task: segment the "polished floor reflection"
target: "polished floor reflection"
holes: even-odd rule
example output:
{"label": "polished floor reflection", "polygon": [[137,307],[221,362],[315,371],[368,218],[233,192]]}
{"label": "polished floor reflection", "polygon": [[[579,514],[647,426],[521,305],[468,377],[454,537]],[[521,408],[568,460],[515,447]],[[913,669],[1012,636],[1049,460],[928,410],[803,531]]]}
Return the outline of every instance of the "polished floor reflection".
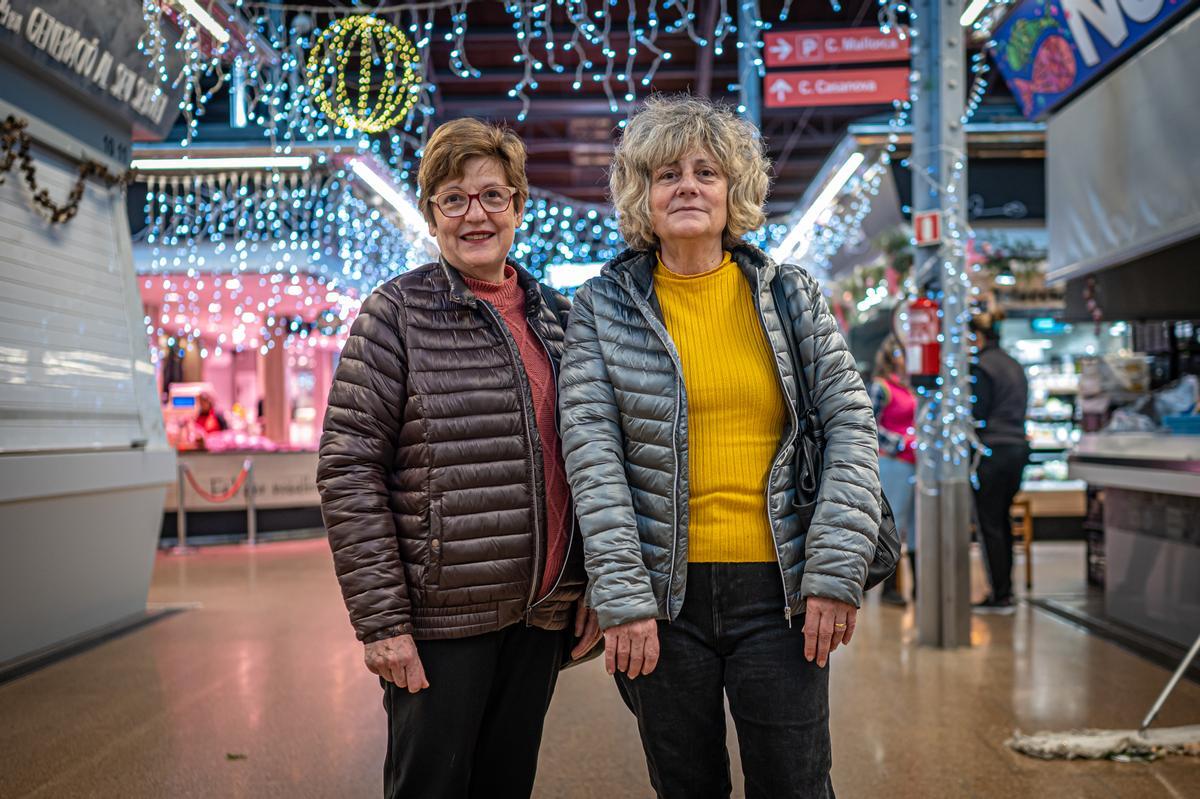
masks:
{"label": "polished floor reflection", "polygon": [[[372,797],[381,795],[384,734],[378,682],[364,669],[338,594],[326,544],[318,540],[262,545],[256,550],[225,546],[186,557],[159,555],[150,600],[155,605],[187,605],[188,610],[0,687],[0,797]],[[1026,604],[1014,616],[973,619],[973,649],[949,652],[917,648],[912,614],[870,602],[853,645],[833,659],[834,782],[840,798],[892,799],[950,797],[1200,797],[1200,759],[1173,759],[1150,764],[1046,763],[1013,755],[1002,743],[1015,726],[1024,730],[1135,726],[1167,678],[1168,672]],[[548,722],[536,794],[543,799],[651,796],[634,724],[598,661],[564,673]],[[1037,544],[1035,593],[1062,594],[1083,590],[1083,551],[1077,544]],[[1161,714],[1162,726],[1200,721],[1200,686],[1185,681]]]}

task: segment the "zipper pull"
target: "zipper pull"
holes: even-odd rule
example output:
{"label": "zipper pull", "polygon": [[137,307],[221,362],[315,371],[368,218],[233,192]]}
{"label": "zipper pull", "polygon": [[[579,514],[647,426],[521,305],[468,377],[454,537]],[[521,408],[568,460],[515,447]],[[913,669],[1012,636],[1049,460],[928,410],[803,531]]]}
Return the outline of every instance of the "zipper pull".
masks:
{"label": "zipper pull", "polygon": [[790,605],[785,605],[785,617],[789,629],[793,628],[792,627],[792,610]]}

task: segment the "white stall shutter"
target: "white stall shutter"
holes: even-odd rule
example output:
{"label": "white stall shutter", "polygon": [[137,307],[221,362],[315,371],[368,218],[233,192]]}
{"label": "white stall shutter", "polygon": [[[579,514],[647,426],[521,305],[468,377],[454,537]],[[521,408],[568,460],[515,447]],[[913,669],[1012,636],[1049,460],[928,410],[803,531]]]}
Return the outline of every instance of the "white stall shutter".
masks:
{"label": "white stall shutter", "polygon": [[1200,73],[1200,11],[1192,14],[1051,118],[1047,131],[1047,197],[1050,244],[1048,277],[1053,281],[1079,278],[1094,271],[1129,262],[1200,235],[1200,114],[1196,81]]}
{"label": "white stall shutter", "polygon": [[[49,451],[133,446],[146,440],[138,391],[145,391],[148,366],[148,340],[136,324],[142,315],[129,257],[121,243],[128,231],[123,196],[89,179],[77,216],[63,224],[51,224],[35,208],[22,176],[13,171],[0,186],[0,452]],[[57,203],[65,200],[75,183],[75,166],[36,150],[37,180]]]}

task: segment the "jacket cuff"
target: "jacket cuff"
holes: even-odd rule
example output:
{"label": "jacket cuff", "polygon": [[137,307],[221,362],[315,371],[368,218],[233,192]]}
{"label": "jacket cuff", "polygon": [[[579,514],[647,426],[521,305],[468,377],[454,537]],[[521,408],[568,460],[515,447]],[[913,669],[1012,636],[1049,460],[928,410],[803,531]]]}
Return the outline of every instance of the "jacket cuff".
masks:
{"label": "jacket cuff", "polygon": [[[824,574],[810,574],[806,573],[803,577],[801,583],[801,595],[805,601],[811,596],[833,599],[853,605],[857,608],[861,607],[863,596],[863,586],[853,579]],[[807,610],[806,606],[800,610]]]}
{"label": "jacket cuff", "polygon": [[626,623],[648,619],[655,619],[659,617],[657,602],[652,597],[646,598],[637,597],[604,603],[600,606],[595,608],[602,631]]}
{"label": "jacket cuff", "polygon": [[403,635],[412,635],[414,631],[412,623],[404,623],[374,632],[362,637],[361,640],[363,644],[367,644],[396,637]]}

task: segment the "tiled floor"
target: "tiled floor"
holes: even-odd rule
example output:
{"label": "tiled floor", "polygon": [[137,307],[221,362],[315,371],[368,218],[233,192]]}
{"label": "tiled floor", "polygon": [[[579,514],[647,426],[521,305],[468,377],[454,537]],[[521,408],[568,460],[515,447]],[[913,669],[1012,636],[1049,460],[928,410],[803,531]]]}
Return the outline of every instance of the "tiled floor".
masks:
{"label": "tiled floor", "polygon": [[[160,555],[150,599],[154,603],[196,603],[191,609],[0,687],[0,797],[379,797],[385,743],[378,683],[363,667],[341,604],[325,543],[318,540],[263,545],[256,551],[224,546],[184,558]],[[970,650],[940,651],[916,647],[911,614],[871,603],[865,609],[854,644],[833,661],[834,780],[840,797],[879,799],[958,797],[1171,797],[1200,797],[1200,759],[1174,759],[1147,764],[1041,762],[1014,755],[1002,743],[1012,730],[1135,726],[1167,678],[1168,672],[1038,610],[1023,605],[1013,617],[976,617]],[[550,714],[536,793],[542,799],[645,797],[651,795],[633,721],[598,661],[564,673]],[[1083,554],[1079,545],[1046,543],[1035,547],[1038,593],[1069,593],[1083,588]],[[1200,721],[1200,686],[1185,681],[1162,713],[1163,726]]]}

